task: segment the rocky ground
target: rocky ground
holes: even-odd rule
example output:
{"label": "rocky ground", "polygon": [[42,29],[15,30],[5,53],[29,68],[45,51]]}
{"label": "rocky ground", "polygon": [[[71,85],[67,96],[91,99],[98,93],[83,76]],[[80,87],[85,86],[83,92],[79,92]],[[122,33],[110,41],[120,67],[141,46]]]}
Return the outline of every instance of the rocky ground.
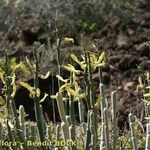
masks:
{"label": "rocky ground", "polygon": [[111,18],[107,22],[103,29],[93,36],[93,38],[99,38],[101,47],[103,49],[106,51],[107,61],[108,65],[104,71],[104,78],[106,79],[106,83],[109,90],[107,91],[118,90],[118,107],[117,107],[119,114],[119,123],[121,127],[127,120],[128,113],[133,112],[141,118],[141,116],[143,109],[141,101],[140,93],[137,91],[138,77],[143,74],[143,72],[150,69],[150,12],[150,7],[141,1],[136,3],[134,10],[135,10],[135,15],[131,22],[127,23],[122,23],[119,19]]}

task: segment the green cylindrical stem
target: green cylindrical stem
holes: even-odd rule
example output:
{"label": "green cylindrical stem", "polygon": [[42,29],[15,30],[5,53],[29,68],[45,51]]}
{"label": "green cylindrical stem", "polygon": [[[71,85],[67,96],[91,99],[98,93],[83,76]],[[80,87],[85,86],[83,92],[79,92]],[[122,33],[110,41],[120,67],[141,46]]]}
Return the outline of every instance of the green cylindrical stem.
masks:
{"label": "green cylindrical stem", "polygon": [[[90,83],[88,77],[88,67],[86,67],[84,71],[84,79],[86,84],[85,88],[86,86],[86,92],[87,96],[86,99],[87,105],[87,109],[90,110],[91,109],[90,98]],[[85,64],[88,64],[88,60],[87,57],[88,59],[86,52],[84,56],[85,58]]]}
{"label": "green cylindrical stem", "polygon": [[[37,129],[36,125],[31,122],[29,123],[31,124],[26,124],[26,135],[27,141],[35,142],[37,139]],[[31,150],[35,150],[35,146],[31,145],[27,147],[29,148],[27,149]]]}
{"label": "green cylindrical stem", "polygon": [[75,121],[74,105],[73,98],[71,95],[69,98],[69,114],[71,118],[72,122],[73,125]]}
{"label": "green cylindrical stem", "polygon": [[104,108],[106,107],[105,100],[105,93],[104,86],[101,82],[99,85],[101,97],[101,139],[100,146],[100,150],[104,150],[105,148],[105,131],[104,126],[105,128],[104,115]]}
{"label": "green cylindrical stem", "polygon": [[104,126],[104,122],[102,122],[101,127],[101,134],[100,145],[100,149],[98,150],[105,150],[105,133]]}
{"label": "green cylindrical stem", "polygon": [[75,131],[75,126],[74,125],[70,125],[69,128],[69,138],[74,141],[75,139],[75,134],[76,136]]}
{"label": "green cylindrical stem", "polygon": [[[44,118],[43,116],[43,112],[41,106],[40,107],[39,97],[37,97],[36,93],[34,97],[35,114],[37,124],[39,136],[40,136],[40,142],[46,141],[45,140],[45,131],[43,123],[45,123],[45,120],[42,118]],[[34,77],[34,87],[35,89],[39,88],[38,72],[39,71],[38,62],[37,56],[35,51],[34,50],[35,63],[36,65]],[[42,150],[44,150],[47,148],[43,146],[42,147],[41,146]]]}
{"label": "green cylindrical stem", "polygon": [[97,148],[97,143],[96,145],[97,141],[95,144],[96,139],[96,135],[95,134],[91,134],[91,140],[90,147],[92,150],[96,150]]}
{"label": "green cylindrical stem", "polygon": [[61,93],[57,93],[56,96],[57,103],[59,112],[61,119],[63,122],[67,122],[66,118],[64,105],[62,97],[62,94]]}
{"label": "green cylindrical stem", "polygon": [[[60,75],[62,75],[61,63],[62,65],[61,61],[61,57],[60,48],[61,40],[59,36],[59,33],[56,22],[55,21],[56,35],[56,45],[57,55],[57,59],[58,71],[58,75],[62,76]],[[62,84],[60,80],[58,78],[58,82],[59,88],[60,88]]]}
{"label": "green cylindrical stem", "polygon": [[24,134],[24,139],[26,139],[26,133],[25,120],[25,114],[24,107],[21,105],[19,108],[19,121],[21,129]]}
{"label": "green cylindrical stem", "polygon": [[93,115],[95,115],[93,111],[90,111],[90,126],[92,126],[91,131],[90,130],[91,134],[95,134],[96,130],[95,132],[96,128],[95,130],[95,125],[96,121],[95,120],[95,116]]}
{"label": "green cylindrical stem", "polygon": [[102,72],[102,68],[101,67],[97,68],[99,69],[99,77],[100,83],[103,83],[103,79]]}
{"label": "green cylindrical stem", "polygon": [[0,140],[2,140],[3,136],[2,138],[3,132],[3,128],[1,122],[0,123]]}
{"label": "green cylindrical stem", "polygon": [[150,150],[150,124],[149,122],[146,126],[146,141],[145,150]]}
{"label": "green cylindrical stem", "polygon": [[67,123],[68,121],[69,126],[72,125],[72,120],[71,116],[67,115],[66,117]]}
{"label": "green cylindrical stem", "polygon": [[108,112],[107,108],[104,108],[104,125],[105,133],[105,137],[106,149],[109,150],[110,150],[109,139],[109,133],[108,120]]}
{"label": "green cylindrical stem", "polygon": [[78,101],[78,104],[79,116],[80,123],[83,123],[84,121],[84,113],[83,109],[84,111],[83,106],[83,101],[79,100],[81,101]]}
{"label": "green cylindrical stem", "polygon": [[91,89],[90,90],[90,95],[89,93],[90,97],[90,105],[92,109],[94,105],[95,104],[93,98],[94,100],[93,95],[93,93]]}
{"label": "green cylindrical stem", "polygon": [[45,138],[51,140],[51,128],[48,124],[46,127],[46,133]]}
{"label": "green cylindrical stem", "polygon": [[86,85],[86,89],[87,99],[86,97],[87,101],[86,99],[87,105],[88,110],[92,109],[91,108],[90,101],[90,89],[88,85]]}
{"label": "green cylindrical stem", "polygon": [[68,140],[69,138],[69,126],[67,122],[62,122],[61,124],[62,134],[63,132],[62,136],[63,134],[63,139]]}
{"label": "green cylindrical stem", "polygon": [[90,111],[89,109],[87,116],[88,119],[87,122],[86,137],[85,138],[84,149],[89,150],[90,150],[91,137],[90,130]]}
{"label": "green cylindrical stem", "polygon": [[92,109],[95,103],[94,92],[93,86],[93,82],[91,70],[91,66],[90,53],[87,54],[88,60],[87,58],[88,62],[87,60],[88,70],[88,76],[89,84],[88,85],[90,89],[90,103]]}
{"label": "green cylindrical stem", "polygon": [[[70,140],[75,141],[75,126],[74,125],[70,125],[69,128],[69,136]],[[74,145],[69,149],[72,150],[76,150],[77,149],[75,145]]]}
{"label": "green cylindrical stem", "polygon": [[[40,102],[36,102],[35,107],[36,105],[35,109],[36,119],[38,129],[39,137],[40,135],[40,140],[41,142],[45,141],[45,132],[43,123],[46,121],[42,119],[45,118],[41,116],[43,116],[43,112],[41,111],[41,107],[39,103]],[[45,147],[41,148],[44,150],[45,150]]]}
{"label": "green cylindrical stem", "polygon": [[131,136],[132,142],[133,150],[138,150],[138,146],[137,141],[135,134],[134,127],[134,123],[135,119],[133,115],[132,114],[131,112],[129,115],[129,123],[131,132]]}
{"label": "green cylindrical stem", "polygon": [[[8,123],[8,119],[7,121],[7,126],[8,136],[8,140],[13,143],[15,139],[14,140],[11,132],[11,129]],[[17,150],[17,147],[12,144],[11,146],[10,144],[10,148],[14,150]],[[4,150],[2,149],[1,148],[1,144],[0,146],[0,150]],[[2,131],[1,129],[0,133]],[[2,139],[0,139],[0,140],[4,140]]]}
{"label": "green cylindrical stem", "polygon": [[[101,112],[102,110],[101,114],[104,114],[102,113],[105,107],[106,107],[105,94],[105,88],[103,84],[101,83],[100,82],[99,86],[101,97]],[[102,118],[103,120],[103,115]]]}
{"label": "green cylindrical stem", "polygon": [[11,82],[11,78],[8,77],[12,74],[11,73],[9,69],[9,63],[8,59],[7,50],[5,50],[5,63],[4,67],[5,77],[5,81],[6,91],[5,95],[6,101],[6,108],[8,116],[9,116],[10,112],[9,114],[11,107],[10,109],[11,105],[10,107],[11,94],[12,90]]}
{"label": "green cylindrical stem", "polygon": [[14,124],[17,131],[17,133],[21,143],[22,143],[21,146],[22,149],[26,150],[27,148],[27,144],[24,137],[24,134],[21,129],[18,117],[17,112],[17,111],[14,100],[11,100],[10,103],[12,114],[14,120]]}
{"label": "green cylindrical stem", "polygon": [[[51,128],[48,124],[46,127],[46,131],[45,140],[50,141],[52,141],[51,130]],[[48,145],[48,150],[51,150],[55,147],[53,145]]]}
{"label": "green cylindrical stem", "polygon": [[97,145],[97,130],[96,126],[97,126],[96,122],[95,118],[96,120],[95,114],[92,110],[90,113],[90,127],[89,125],[91,136],[91,144],[89,145],[91,145],[93,150],[96,149]]}
{"label": "green cylindrical stem", "polygon": [[27,141],[30,137],[30,129],[31,131],[29,124],[27,123],[25,123],[25,128],[26,132],[25,130],[25,137]]}
{"label": "green cylindrical stem", "polygon": [[57,124],[56,129],[56,140],[58,140],[58,142],[61,138],[61,128],[60,124]]}
{"label": "green cylindrical stem", "polygon": [[87,150],[90,150],[91,136],[89,126],[86,131],[86,135],[84,148]]}
{"label": "green cylindrical stem", "polygon": [[37,128],[35,124],[32,124],[30,128],[31,128],[31,130],[29,138],[31,141],[35,141],[36,139]]}
{"label": "green cylindrical stem", "polygon": [[24,106],[22,105],[20,105],[19,110],[19,120],[20,124],[24,125],[25,123],[25,115]]}
{"label": "green cylindrical stem", "polygon": [[45,134],[46,136],[46,123],[43,113],[43,108],[41,104],[40,105],[40,116],[42,121],[42,125],[41,123],[43,130],[43,131]]}
{"label": "green cylindrical stem", "polygon": [[117,125],[116,110],[116,99],[117,101],[116,95],[116,91],[115,91],[111,93],[112,108],[112,134],[113,138],[112,147],[113,150],[116,150],[117,142]]}
{"label": "green cylindrical stem", "polygon": [[[70,95],[69,98],[69,114],[71,118],[72,122],[73,126],[75,122],[75,117],[74,104],[74,100],[72,95]],[[73,87],[73,74],[71,71],[70,76],[70,83]]]}
{"label": "green cylindrical stem", "polygon": [[86,133],[87,125],[84,121],[81,125],[83,130],[83,133]]}

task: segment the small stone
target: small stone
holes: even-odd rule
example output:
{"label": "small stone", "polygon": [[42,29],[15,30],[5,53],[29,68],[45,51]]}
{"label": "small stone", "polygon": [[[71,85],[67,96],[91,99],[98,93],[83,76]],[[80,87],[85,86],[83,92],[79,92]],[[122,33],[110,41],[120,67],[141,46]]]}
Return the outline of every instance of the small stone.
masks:
{"label": "small stone", "polygon": [[148,42],[145,42],[137,46],[136,49],[138,51],[140,56],[150,56],[150,41],[146,41]]}
{"label": "small stone", "polygon": [[125,84],[124,89],[124,90],[129,91],[131,90],[134,84],[134,82],[129,82]]}
{"label": "small stone", "polygon": [[128,49],[130,46],[130,44],[129,37],[124,34],[119,34],[117,38],[117,46],[120,48]]}

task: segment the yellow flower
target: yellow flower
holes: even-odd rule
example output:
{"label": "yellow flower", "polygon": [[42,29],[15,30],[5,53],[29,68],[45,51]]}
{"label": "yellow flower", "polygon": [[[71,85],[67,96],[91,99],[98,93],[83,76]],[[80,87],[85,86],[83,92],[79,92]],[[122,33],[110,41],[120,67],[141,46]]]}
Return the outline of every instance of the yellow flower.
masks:
{"label": "yellow flower", "polygon": [[138,78],[139,86],[138,84],[137,89],[139,88],[143,88],[142,78],[139,76]]}
{"label": "yellow flower", "polygon": [[82,99],[86,97],[86,94],[84,93],[79,93],[81,88],[79,87],[77,82],[75,82],[74,89],[70,87],[66,87],[66,89],[68,96],[72,95],[74,97],[74,101]]}
{"label": "yellow flower", "polygon": [[96,70],[96,68],[100,67],[104,67],[105,65],[105,52],[104,52],[99,56],[98,60],[97,57],[96,58],[95,54],[90,54],[90,58],[91,68],[92,70]]}
{"label": "yellow flower", "polygon": [[16,75],[14,73],[12,76],[12,80],[11,84],[13,87],[13,91],[11,95],[11,96],[13,99],[16,93],[17,89],[16,83],[15,85]]}
{"label": "yellow flower", "polygon": [[21,69],[26,76],[30,76],[31,73],[26,67],[23,63],[24,62],[21,62],[16,66]]}
{"label": "yellow flower", "polygon": [[70,80],[68,79],[63,79],[60,75],[56,75],[57,78],[61,81],[65,83],[66,83]]}
{"label": "yellow flower", "polygon": [[20,82],[20,85],[27,89],[32,95],[35,95],[35,89],[28,84],[29,83]]}
{"label": "yellow flower", "polygon": [[27,65],[29,68],[29,69],[33,71],[33,69],[34,71],[36,67],[35,63],[31,62],[28,58],[29,57],[25,57]]}
{"label": "yellow flower", "polygon": [[105,52],[101,52],[103,53],[99,56],[98,61],[99,63],[103,63],[101,62],[105,61]]}
{"label": "yellow flower", "polygon": [[5,83],[4,76],[5,72],[0,68],[0,78],[3,83],[4,85]]}
{"label": "yellow flower", "polygon": [[150,86],[147,86],[146,89],[150,89]]}
{"label": "yellow flower", "polygon": [[73,54],[70,55],[73,60],[78,64],[79,64],[82,69],[85,69],[87,65],[86,66],[85,61],[79,61],[77,57]]}
{"label": "yellow flower", "polygon": [[150,78],[150,73],[148,72],[146,72],[146,79],[149,80]]}
{"label": "yellow flower", "polygon": [[48,96],[50,94],[46,94],[45,92],[44,96],[40,101],[40,103],[44,102],[44,101]]}
{"label": "yellow flower", "polygon": [[97,111],[100,107],[101,99],[101,95],[99,93],[98,95],[95,105],[94,103],[94,107]]}
{"label": "yellow flower", "polygon": [[65,83],[67,84],[62,85],[59,90],[59,92],[62,92],[66,90],[66,88],[71,87],[71,84],[69,83]]}
{"label": "yellow flower", "polygon": [[38,76],[42,79],[47,79],[50,75],[50,71],[48,71],[45,76],[41,74]]}
{"label": "yellow flower", "polygon": [[0,96],[0,105],[4,105],[5,104],[5,100]]}
{"label": "yellow flower", "polygon": [[74,66],[70,64],[69,64],[66,66],[63,67],[70,72],[75,73],[78,75],[82,72],[80,70],[76,70]]}
{"label": "yellow flower", "polygon": [[145,94],[144,95],[145,98],[150,97],[150,93],[147,93]]}
{"label": "yellow flower", "polygon": [[36,88],[30,86],[28,83],[20,82],[20,85],[27,89],[30,93],[30,97],[31,96],[35,97],[34,96],[40,97],[40,95],[41,93],[39,88],[34,89]]}
{"label": "yellow flower", "polygon": [[1,68],[4,66],[4,62],[1,58],[0,60],[0,68]]}
{"label": "yellow flower", "polygon": [[16,58],[12,58],[10,64],[10,68],[13,70],[15,70],[17,65],[16,62]]}
{"label": "yellow flower", "polygon": [[70,43],[74,43],[74,39],[73,38],[69,38],[67,36],[64,40],[66,41],[64,42]]}
{"label": "yellow flower", "polygon": [[40,97],[41,93],[40,89],[38,88],[36,88],[36,96],[39,97]]}

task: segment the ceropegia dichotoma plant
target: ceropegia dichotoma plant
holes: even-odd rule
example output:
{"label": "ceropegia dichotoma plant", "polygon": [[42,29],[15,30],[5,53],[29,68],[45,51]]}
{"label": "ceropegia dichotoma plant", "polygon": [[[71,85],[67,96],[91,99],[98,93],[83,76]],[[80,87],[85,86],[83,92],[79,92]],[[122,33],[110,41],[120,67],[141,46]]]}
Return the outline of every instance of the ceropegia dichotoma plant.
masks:
{"label": "ceropegia dichotoma plant", "polygon": [[9,117],[10,113],[10,101],[13,100],[14,97],[16,93],[17,88],[16,79],[16,75],[18,71],[22,71],[26,76],[29,76],[30,74],[30,72],[24,64],[24,63],[20,61],[19,63],[16,62],[16,58],[8,58],[7,54],[5,54],[5,59],[1,59],[0,62],[0,79],[3,85],[2,91],[1,91],[3,96],[0,96],[0,101],[3,106],[4,104],[5,111],[4,115],[2,117],[6,118]]}
{"label": "ceropegia dichotoma plant", "polygon": [[142,89],[143,95],[142,101],[144,102],[145,112],[145,117],[148,121],[149,123],[150,119],[150,74],[147,70],[147,72],[141,76],[140,75],[138,79],[139,83],[137,87],[137,89]]}
{"label": "ceropegia dichotoma plant", "polygon": [[[146,73],[145,78],[139,78],[140,86],[143,91],[143,100],[146,107],[145,112],[145,119],[147,119],[146,131],[145,133],[144,128],[141,124],[142,134],[137,133],[138,131],[137,127],[138,121],[131,113],[129,116],[129,120],[130,132],[128,134],[120,136],[117,124],[117,92],[111,92],[111,99],[112,107],[109,107],[110,103],[108,103],[105,92],[105,87],[102,81],[102,69],[105,65],[105,52],[97,53],[87,51],[83,53],[80,58],[71,53],[71,62],[63,67],[63,68],[69,72],[70,76],[66,79],[58,72],[56,76],[61,83],[58,91],[55,95],[51,95],[51,98],[56,99],[59,113],[60,114],[61,122],[57,124],[49,123],[46,122],[43,116],[43,111],[40,103],[44,101],[48,94],[41,98],[41,92],[39,88],[38,78],[46,79],[50,75],[50,71],[44,76],[39,74],[39,68],[36,54],[34,53],[35,58],[33,62],[26,58],[26,65],[22,62],[16,63],[15,59],[7,59],[7,63],[3,60],[0,60],[0,78],[4,85],[4,92],[10,100],[10,111],[12,116],[12,120],[7,117],[0,122],[0,139],[3,139],[4,134],[7,134],[8,141],[13,142],[15,139],[24,144],[18,146],[10,145],[8,148],[15,150],[21,149],[23,150],[27,149],[31,150],[40,149],[50,149],[48,150],[63,148],[71,150],[79,149],[80,150],[86,149],[101,150],[110,149],[116,150],[120,148],[124,149],[139,148],[144,148],[148,150],[150,146],[149,143],[150,138],[149,127],[149,88],[149,73]],[[20,106],[19,110],[19,114],[15,107],[13,98],[17,89],[16,79],[17,73],[20,69],[28,76],[32,74],[34,77],[34,87],[25,82],[20,82],[20,85],[27,89],[33,99],[35,106],[35,110],[36,122],[26,122],[25,119],[26,115],[23,106]],[[56,140],[60,145],[62,139],[76,142],[77,141],[82,142],[82,146],[75,145],[69,146],[55,145],[41,146],[43,145],[32,146],[27,146],[27,141],[45,142],[45,140],[54,143]],[[99,70],[100,75],[99,76],[100,80],[99,93],[95,91],[93,84],[94,83],[92,75]],[[5,97],[1,96],[0,99],[0,104],[5,104]],[[78,114],[75,113],[74,102],[77,103]],[[75,119],[76,115],[80,118],[78,123]],[[87,109],[84,108],[86,103]],[[9,67],[5,67],[6,63]],[[82,133],[82,137],[78,136]],[[142,139],[139,138],[143,135]],[[62,68],[62,66],[58,69]]]}
{"label": "ceropegia dichotoma plant", "polygon": [[[95,55],[97,54],[87,52],[86,54],[82,55],[81,60],[80,60],[73,54],[70,55],[73,61],[77,63],[80,67],[80,69],[76,69],[76,67],[71,64],[68,64],[63,68],[70,72],[70,78],[66,79],[63,79],[60,75],[56,75],[56,76],[60,81],[64,83],[59,89],[59,93],[55,94],[57,95],[52,95],[51,98],[53,98],[57,100],[60,115],[63,123],[65,123],[66,117],[64,114],[66,113],[64,109],[62,110],[64,111],[60,111],[60,108],[64,108],[64,104],[63,101],[69,100],[72,102],[78,101],[79,110],[80,122],[84,124],[84,119],[85,113],[82,109],[83,104],[82,99],[86,99],[86,102],[88,106],[88,109],[92,114],[87,123],[87,128],[85,128],[85,125],[83,125],[85,129],[86,136],[88,141],[86,142],[85,147],[89,148],[93,145],[95,148],[98,147],[97,138],[97,116],[95,112],[95,111],[99,110],[100,106],[100,99],[95,100],[93,85],[92,73],[96,71],[96,69],[100,67],[104,67],[105,63],[105,54],[104,52],[100,54],[100,56]],[[85,84],[86,89],[80,89],[78,77],[83,74],[85,80],[86,86]],[[74,114],[73,109],[73,107],[69,107],[69,110],[71,110],[69,114],[73,122],[73,120],[74,120],[72,115],[70,114]],[[58,100],[58,94],[59,96],[62,92],[61,96],[62,98]],[[92,143],[97,143],[95,147]]]}

